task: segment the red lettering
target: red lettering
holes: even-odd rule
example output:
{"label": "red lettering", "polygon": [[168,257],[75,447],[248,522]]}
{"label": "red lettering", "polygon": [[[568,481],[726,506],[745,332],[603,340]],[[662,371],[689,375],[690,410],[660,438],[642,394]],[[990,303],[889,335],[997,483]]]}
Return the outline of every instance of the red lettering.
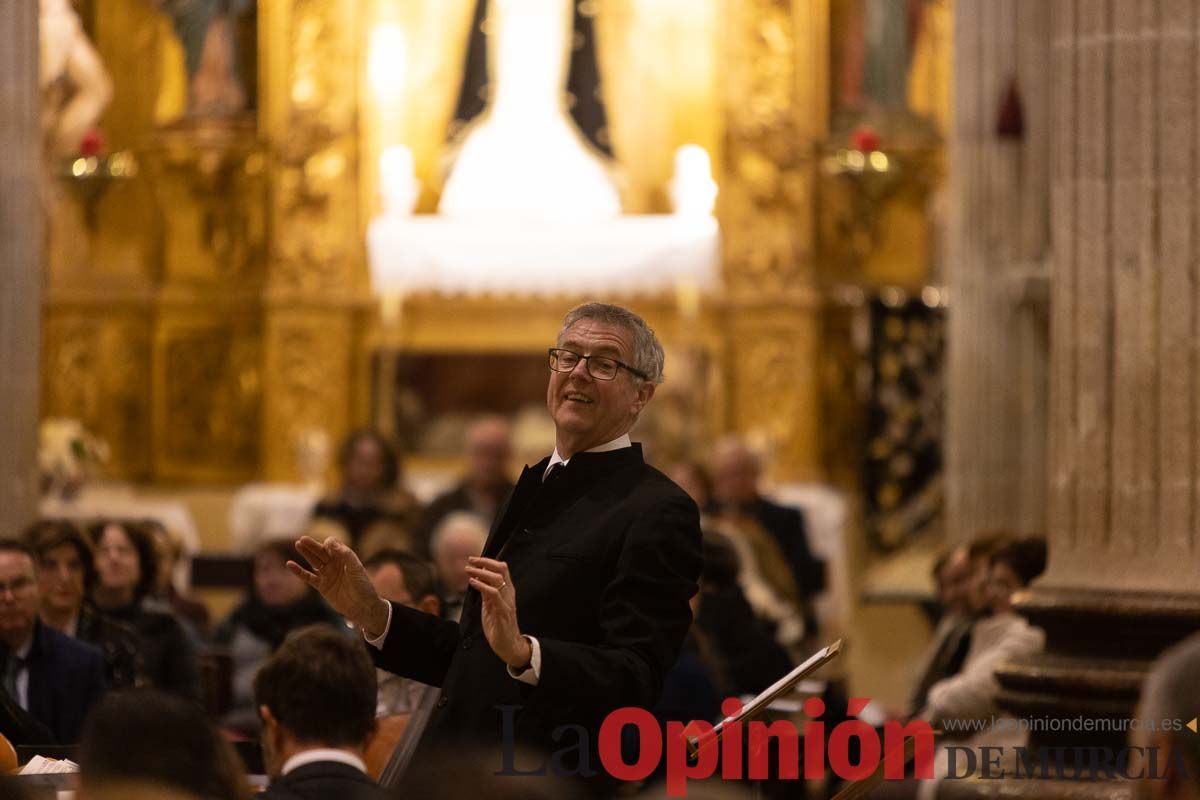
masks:
{"label": "red lettering", "polygon": [[[641,708],[626,707],[615,710],[606,717],[599,732],[598,749],[602,765],[609,774],[621,781],[637,781],[646,779],[656,768],[662,756],[662,743],[658,721],[649,711]],[[634,725],[638,728],[640,744],[637,761],[631,765],[624,764],[621,749],[621,733],[626,725]]]}
{"label": "red lettering", "polygon": [[691,734],[699,733],[699,745],[694,763],[689,765],[687,742],[684,724],[672,720],[667,723],[666,766],[667,796],[672,797],[685,797],[688,778],[702,780],[711,776],[716,768],[718,757],[718,750],[715,737],[712,736],[713,726],[707,722],[693,721],[685,729]]}

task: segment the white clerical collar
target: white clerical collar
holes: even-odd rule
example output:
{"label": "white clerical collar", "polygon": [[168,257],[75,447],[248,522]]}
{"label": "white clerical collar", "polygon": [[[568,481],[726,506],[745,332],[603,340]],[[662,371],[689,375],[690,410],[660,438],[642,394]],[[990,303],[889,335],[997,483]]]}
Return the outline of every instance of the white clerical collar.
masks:
{"label": "white clerical collar", "polygon": [[[627,433],[615,439],[595,447],[582,452],[596,453],[605,452],[631,447],[632,443],[629,435]],[[560,455],[556,447],[546,468],[543,474],[543,479],[548,474],[551,468],[560,463],[566,466],[570,459],[563,459]]]}
{"label": "white clerical collar", "polygon": [[345,750],[325,748],[318,748],[301,752],[294,755],[285,762],[281,770],[281,776],[309,764],[319,762],[336,762],[352,766],[365,774],[367,770],[364,761],[356,755]]}

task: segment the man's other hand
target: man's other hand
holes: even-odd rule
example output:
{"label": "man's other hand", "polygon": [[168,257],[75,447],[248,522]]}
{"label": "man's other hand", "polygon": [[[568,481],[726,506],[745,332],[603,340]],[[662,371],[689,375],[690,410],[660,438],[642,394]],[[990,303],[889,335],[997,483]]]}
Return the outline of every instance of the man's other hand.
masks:
{"label": "man's other hand", "polygon": [[497,656],[516,671],[522,671],[530,666],[532,648],[528,640],[520,634],[517,618],[515,588],[512,584],[508,566],[505,562],[479,557],[470,557],[466,571],[470,579],[470,585],[481,593],[482,601],[482,625],[487,641]]}
{"label": "man's other hand", "polygon": [[294,561],[287,561],[288,568],[320,593],[333,609],[360,628],[369,639],[375,639],[384,632],[388,618],[388,604],[377,593],[357,555],[341,541],[331,537],[322,544],[307,535],[296,541],[296,549],[311,565],[312,571],[306,570]]}

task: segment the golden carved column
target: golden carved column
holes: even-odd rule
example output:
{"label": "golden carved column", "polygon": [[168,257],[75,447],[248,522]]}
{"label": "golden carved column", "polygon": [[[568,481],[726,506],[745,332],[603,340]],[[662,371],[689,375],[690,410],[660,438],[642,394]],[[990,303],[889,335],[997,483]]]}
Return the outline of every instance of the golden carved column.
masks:
{"label": "golden carved column", "polygon": [[725,60],[722,94],[726,120],[719,211],[723,235],[729,340],[730,424],[733,429],[760,440],[771,450],[777,478],[808,479],[821,477],[817,367],[820,303],[814,286],[816,145],[826,134],[828,112],[828,0],[730,0],[724,4]]}
{"label": "golden carved column", "polygon": [[337,442],[351,425],[353,390],[353,347],[366,288],[361,217],[356,183],[358,151],[359,48],[365,37],[356,0],[268,0],[260,8],[260,34],[264,36],[262,128],[272,155],[269,171],[271,236],[265,293],[262,470],[267,479],[294,478],[293,449],[298,436],[318,428]]}
{"label": "golden carved column", "polygon": [[40,97],[38,89],[39,38],[38,33],[39,4],[30,0],[6,4],[5,21],[0,27],[0,95],[4,121],[0,126],[0,221],[0,365],[0,400],[6,411],[0,418],[0,509],[0,536],[14,536],[35,515],[38,496],[37,451],[39,321],[41,306],[41,209],[38,203],[40,152]]}

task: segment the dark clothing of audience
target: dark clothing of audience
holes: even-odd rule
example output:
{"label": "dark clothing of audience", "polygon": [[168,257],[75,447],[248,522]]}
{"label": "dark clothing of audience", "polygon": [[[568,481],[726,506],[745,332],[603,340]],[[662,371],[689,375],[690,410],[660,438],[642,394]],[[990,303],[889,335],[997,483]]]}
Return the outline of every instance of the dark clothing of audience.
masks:
{"label": "dark clothing of audience", "polygon": [[31,647],[24,660],[7,648],[0,648],[0,662],[3,666],[4,684],[10,696],[19,698],[17,691],[22,670],[26,673],[25,708],[31,716],[47,727],[60,744],[75,744],[81,736],[84,721],[91,707],[105,692],[104,664],[101,652],[93,646],[77,641],[37,620],[35,624]]}
{"label": "dark clothing of audience", "polygon": [[338,628],[345,628],[342,618],[327,605],[315,591],[310,591],[298,602],[283,607],[269,606],[253,596],[238,606],[220,626],[215,636],[217,641],[228,644],[239,630],[244,630],[256,639],[265,643],[272,652],[279,646],[291,631],[308,625],[325,623]]}
{"label": "dark clothing of audience", "polygon": [[201,697],[200,678],[195,645],[182,624],[162,607],[150,600],[104,610],[109,616],[134,628],[138,632],[144,674],[151,685],[175,694],[196,699]]}
{"label": "dark clothing of audience", "polygon": [[464,482],[435,498],[424,511],[413,535],[414,546],[420,550],[416,555],[426,558],[430,557],[430,540],[433,532],[444,518],[450,514],[459,511],[466,511],[479,514],[489,527],[496,512],[515,486],[510,482],[506,481],[493,492],[494,502],[490,514],[472,504],[472,495],[468,483]]}
{"label": "dark clothing of audience", "polygon": [[380,787],[367,775],[351,765],[333,761],[320,761],[303,765],[273,780],[268,789],[257,796],[265,800],[382,800],[392,796]]}
{"label": "dark clothing of audience", "polygon": [[790,671],[793,665],[785,650],[779,645],[764,625],[754,614],[740,587],[736,584],[705,585],[695,624],[702,631],[726,670],[730,694],[756,694]]}
{"label": "dark clothing of audience", "polygon": [[102,613],[89,603],[84,603],[80,610],[74,638],[99,648],[103,656],[105,681],[109,689],[127,689],[146,683],[137,631],[132,626],[118,621]]}
{"label": "dark clothing of audience", "polygon": [[936,632],[942,636],[932,657],[919,678],[910,701],[910,708],[915,714],[926,707],[929,690],[934,684],[958,674],[963,669],[970,646],[974,620],[964,617]]}
{"label": "dark clothing of audience", "polygon": [[159,600],[166,605],[175,617],[189,627],[194,636],[200,641],[207,640],[211,633],[211,622],[208,608],[201,602],[193,598],[179,593],[172,583]]}
{"label": "dark clothing of audience", "polygon": [[[57,744],[56,738],[50,729],[23,709],[1,685],[0,687],[0,733],[15,747],[23,745],[52,745]],[[6,796],[0,792],[0,797]]]}

